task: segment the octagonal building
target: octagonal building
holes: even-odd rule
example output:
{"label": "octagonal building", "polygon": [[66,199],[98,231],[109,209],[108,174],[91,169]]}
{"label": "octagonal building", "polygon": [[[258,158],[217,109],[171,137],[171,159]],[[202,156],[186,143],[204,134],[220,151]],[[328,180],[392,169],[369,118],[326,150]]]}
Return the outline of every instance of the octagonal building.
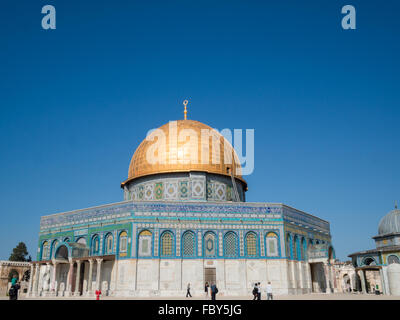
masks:
{"label": "octagonal building", "polygon": [[246,202],[247,183],[243,177],[239,159],[233,147],[219,132],[200,122],[186,119],[170,122],[151,132],[136,150],[130,162],[127,179],[122,182],[123,201],[100,206],[49,215],[41,217],[37,256],[31,267],[30,296],[81,296],[94,295],[95,290],[101,290],[103,295],[118,296],[172,296],[183,297],[190,282],[192,295],[199,296],[204,295],[205,282],[217,284],[219,295],[251,295],[254,283],[260,282],[263,289],[270,281],[275,294],[298,294],[314,292],[334,292],[336,287],[332,264],[335,257],[331,239],[329,222],[281,203],[254,203]]}

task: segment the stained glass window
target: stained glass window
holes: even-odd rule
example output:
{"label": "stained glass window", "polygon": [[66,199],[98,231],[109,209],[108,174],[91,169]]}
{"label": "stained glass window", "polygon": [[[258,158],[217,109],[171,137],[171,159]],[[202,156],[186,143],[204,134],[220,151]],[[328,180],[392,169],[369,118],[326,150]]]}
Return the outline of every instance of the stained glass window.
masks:
{"label": "stained glass window", "polygon": [[43,244],[42,249],[42,259],[46,259],[48,258],[49,244],[46,240]]}
{"label": "stained glass window", "polygon": [[298,258],[298,238],[299,237],[295,236],[293,242],[293,257],[296,261]]}
{"label": "stained glass window", "polygon": [[120,237],[119,250],[121,253],[125,253],[127,250],[127,234],[124,230],[122,233],[121,231]]}
{"label": "stained glass window", "polygon": [[225,235],[224,240],[224,255],[227,257],[236,257],[237,255],[237,237],[235,233],[233,232],[229,232]]}
{"label": "stained glass window", "polygon": [[291,258],[292,258],[292,249],[291,251],[292,247],[291,238],[290,234],[287,234],[286,239],[286,255],[288,259]]}
{"label": "stained glass window", "polygon": [[209,232],[204,236],[204,252],[205,256],[216,256],[216,251],[215,236],[213,233]]}
{"label": "stained glass window", "polygon": [[190,232],[186,232],[183,237],[183,255],[186,256],[195,256],[195,237],[194,233],[189,231]]}
{"label": "stained glass window", "polygon": [[247,255],[250,256],[256,256],[257,252],[256,239],[257,239],[255,234],[253,233],[248,233],[246,237],[246,247]]}
{"label": "stained glass window", "polygon": [[278,255],[277,236],[275,233],[271,232],[270,231],[267,235],[266,239],[267,241],[267,256],[276,256]]}
{"label": "stained glass window", "polygon": [[105,245],[106,243],[105,253],[108,254],[112,253],[113,249],[113,238],[112,234],[109,233],[106,237]]}
{"label": "stained glass window", "polygon": [[99,250],[99,239],[98,235],[95,235],[92,239],[92,254],[98,254]]}
{"label": "stained glass window", "polygon": [[398,257],[394,255],[390,255],[387,259],[388,264],[392,264],[395,263],[399,264],[400,263],[400,259]]}
{"label": "stained glass window", "polygon": [[165,232],[162,234],[161,241],[161,255],[164,256],[172,256],[173,252],[173,235],[169,232]]}
{"label": "stained glass window", "polygon": [[56,257],[55,256],[55,251],[58,244],[58,241],[56,240],[54,241],[53,241],[51,250],[51,254],[50,258]]}
{"label": "stained glass window", "polygon": [[301,254],[300,258],[301,260],[305,260],[306,258],[306,252],[307,250],[306,245],[306,241],[303,237],[301,240]]}
{"label": "stained glass window", "polygon": [[146,230],[142,231],[141,231],[139,235],[139,248],[138,252],[139,256],[151,256],[152,244],[152,234],[150,231]]}

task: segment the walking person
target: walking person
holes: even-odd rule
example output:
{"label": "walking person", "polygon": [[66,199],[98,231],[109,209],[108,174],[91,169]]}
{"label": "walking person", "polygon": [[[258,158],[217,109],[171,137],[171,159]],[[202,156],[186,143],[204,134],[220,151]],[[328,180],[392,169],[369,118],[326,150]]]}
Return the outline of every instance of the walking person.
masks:
{"label": "walking person", "polygon": [[257,299],[260,300],[261,300],[261,285],[259,281],[258,284],[258,294],[257,292],[258,296]]}
{"label": "walking person", "polygon": [[13,285],[17,284],[18,278],[17,280],[17,275],[13,275],[13,278],[11,280],[11,285]]}
{"label": "walking person", "polygon": [[191,298],[192,296],[190,292],[190,283],[188,283],[187,288],[187,292],[186,297],[190,296]]}
{"label": "walking person", "polygon": [[258,283],[255,283],[254,286],[252,293],[253,295],[253,300],[257,300],[258,294]]}
{"label": "walking person", "polygon": [[209,294],[208,290],[209,292],[209,285],[207,281],[205,284],[205,295],[207,299],[209,295]]}
{"label": "walking person", "polygon": [[20,287],[19,283],[14,283],[16,284],[12,284],[9,290],[9,299],[12,300],[18,300],[18,291],[20,288]]}
{"label": "walking person", "polygon": [[267,300],[273,300],[272,287],[271,282],[268,282],[267,287],[266,285]]}
{"label": "walking person", "polygon": [[216,294],[218,293],[218,289],[216,285],[217,284],[212,283],[211,288],[211,300],[216,300]]}

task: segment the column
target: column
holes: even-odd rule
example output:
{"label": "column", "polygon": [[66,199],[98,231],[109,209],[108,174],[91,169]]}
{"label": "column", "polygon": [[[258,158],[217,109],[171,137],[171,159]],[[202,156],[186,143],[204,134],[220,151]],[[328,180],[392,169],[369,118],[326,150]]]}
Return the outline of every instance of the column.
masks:
{"label": "column", "polygon": [[34,266],[33,262],[30,266],[30,273],[28,289],[27,296],[28,296],[32,295],[33,283],[34,270]]}
{"label": "column", "polygon": [[324,263],[323,266],[325,268],[323,268],[325,276],[326,284],[326,293],[331,293],[330,288],[330,279],[329,268],[328,264]]}
{"label": "column", "polygon": [[76,296],[80,296],[79,286],[80,282],[80,278],[81,262],[82,262],[81,260],[77,260],[77,271],[75,285],[75,290],[74,295]]}
{"label": "column", "polygon": [[295,260],[289,260],[290,265],[290,269],[291,279],[292,277],[291,285],[293,292],[293,294],[297,294],[297,279],[295,269]]}
{"label": "column", "polygon": [[55,261],[53,261],[53,272],[52,276],[50,289],[53,295],[55,296],[57,293],[57,284],[56,280],[57,266],[58,263]]}
{"label": "column", "polygon": [[67,296],[71,296],[72,294],[72,290],[73,272],[73,268],[74,264],[72,260],[72,258],[69,262],[69,270],[67,278],[67,286],[65,295]]}
{"label": "column", "polygon": [[313,291],[312,282],[311,272],[311,268],[309,263],[306,263],[306,277],[307,289],[307,293],[311,293]]}
{"label": "column", "polygon": [[100,259],[96,259],[97,263],[97,267],[96,282],[96,290],[101,290],[101,282],[100,284],[101,278],[101,267],[103,259],[99,258]]}
{"label": "column", "polygon": [[366,294],[367,293],[366,289],[366,285],[364,272],[363,270],[359,270],[360,274],[361,285],[362,289],[362,293]]}
{"label": "column", "polygon": [[304,288],[303,268],[303,262],[300,260],[301,261],[297,262],[298,266],[298,278],[300,286],[298,286],[298,289],[300,289],[300,294],[305,293]]}
{"label": "column", "polygon": [[87,290],[87,294],[90,295],[92,290],[92,282],[93,268],[93,264],[94,260],[93,259],[89,259],[89,270],[88,279]]}
{"label": "column", "polygon": [[35,271],[33,287],[33,296],[37,296],[38,295],[39,279],[39,267],[40,267],[38,263],[37,263],[35,267]]}
{"label": "column", "polygon": [[51,264],[50,262],[46,262],[46,266],[45,277],[43,280],[43,286],[44,296],[47,296],[49,292],[50,288],[50,284],[51,276],[50,277]]}

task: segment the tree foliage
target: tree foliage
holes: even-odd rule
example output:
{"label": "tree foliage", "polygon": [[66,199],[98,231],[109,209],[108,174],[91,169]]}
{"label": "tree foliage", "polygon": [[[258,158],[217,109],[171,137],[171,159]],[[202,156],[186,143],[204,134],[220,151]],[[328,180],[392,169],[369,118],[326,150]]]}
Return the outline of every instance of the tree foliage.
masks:
{"label": "tree foliage", "polygon": [[31,258],[28,254],[27,248],[24,242],[19,242],[18,244],[13,250],[9,258],[9,261],[18,261],[27,262],[31,261]]}

